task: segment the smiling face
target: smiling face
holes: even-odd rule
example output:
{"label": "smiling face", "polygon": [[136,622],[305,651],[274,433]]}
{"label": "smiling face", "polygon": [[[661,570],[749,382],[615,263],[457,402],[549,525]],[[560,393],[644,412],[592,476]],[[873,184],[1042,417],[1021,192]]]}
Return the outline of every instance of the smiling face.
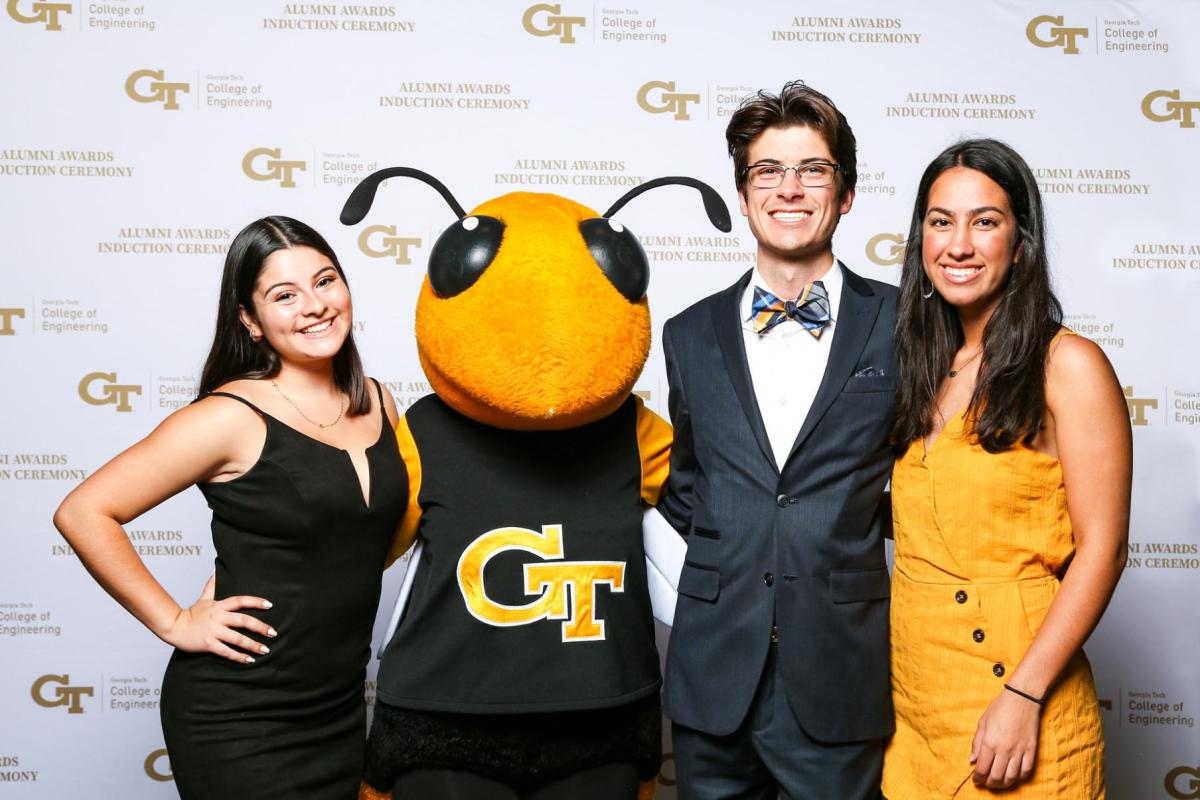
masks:
{"label": "smiling face", "polygon": [[284,362],[299,363],[332,359],[341,348],[352,328],[352,307],[348,287],[329,258],[310,247],[299,246],[275,251],[265,261],[255,284],[252,311],[242,307],[240,311],[241,320],[254,338],[263,337]]}
{"label": "smiling face", "polygon": [[[795,170],[788,170],[780,187],[766,189],[747,185],[740,196],[740,207],[758,243],[758,264],[767,268],[777,264],[810,267],[827,266],[832,253],[831,241],[841,215],[850,211],[854,196],[853,190],[841,193],[837,178],[830,186],[814,188],[802,186]],[[819,132],[809,126],[769,127],[749,145],[747,164],[774,163],[790,167],[814,160],[835,163],[827,144]]]}
{"label": "smiling face", "polygon": [[1001,300],[1008,276],[1016,257],[1017,225],[1008,196],[1002,187],[982,172],[964,167],[954,167],[941,174],[930,188],[923,225],[922,259],[925,271],[937,293],[962,313],[989,316]]}

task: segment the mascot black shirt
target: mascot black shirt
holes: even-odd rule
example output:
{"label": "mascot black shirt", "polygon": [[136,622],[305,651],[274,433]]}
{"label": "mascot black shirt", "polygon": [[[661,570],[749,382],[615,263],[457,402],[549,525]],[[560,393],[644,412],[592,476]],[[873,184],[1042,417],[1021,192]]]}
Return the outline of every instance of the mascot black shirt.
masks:
{"label": "mascot black shirt", "polygon": [[628,703],[658,691],[660,679],[641,537],[642,498],[656,497],[666,469],[647,469],[647,451],[670,429],[633,396],[607,418],[577,428],[555,431],[511,431],[483,425],[462,415],[431,394],[408,409],[396,433],[409,468],[423,551],[404,618],[389,645],[378,676],[378,699],[401,708],[474,713],[510,713],[602,708]]}

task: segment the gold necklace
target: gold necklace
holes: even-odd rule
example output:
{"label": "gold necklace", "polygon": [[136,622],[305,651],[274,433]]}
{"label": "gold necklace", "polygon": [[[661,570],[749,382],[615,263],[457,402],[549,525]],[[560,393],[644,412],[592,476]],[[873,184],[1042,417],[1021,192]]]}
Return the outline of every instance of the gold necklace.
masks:
{"label": "gold necklace", "polygon": [[292,399],[285,394],[276,381],[272,379],[272,384],[278,392],[299,414],[304,419],[310,423],[322,429],[334,426],[340,421],[343,416],[346,406],[345,396],[340,396],[340,408],[337,417],[333,422],[326,424],[318,422],[308,417]]}
{"label": "gold necklace", "polygon": [[951,369],[947,372],[947,377],[953,378],[976,359],[982,353],[982,348],[979,348],[976,352],[961,365],[955,369],[951,364]]}

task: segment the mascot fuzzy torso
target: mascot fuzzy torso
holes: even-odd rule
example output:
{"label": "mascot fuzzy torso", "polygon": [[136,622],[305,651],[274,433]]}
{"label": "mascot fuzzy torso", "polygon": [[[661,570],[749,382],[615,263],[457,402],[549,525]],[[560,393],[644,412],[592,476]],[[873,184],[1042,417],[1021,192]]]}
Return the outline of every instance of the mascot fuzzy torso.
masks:
{"label": "mascot fuzzy torso", "polygon": [[396,431],[409,480],[409,505],[391,558],[419,543],[404,590],[404,616],[382,655],[363,796],[390,790],[400,774],[434,768],[473,773],[505,784],[520,795],[600,764],[630,764],[643,782],[652,780],[659,769],[661,744],[660,679],[643,539],[642,511],[656,503],[667,474],[671,428],[630,393],[649,352],[648,265],[636,237],[608,217],[639,192],[670,182],[699,188],[713,224],[728,230],[728,212],[711,188],[690,179],[660,179],[628,193],[605,216],[557,195],[515,193],[489,201],[467,216],[440,182],[415,170],[396,168],[369,177],[350,197],[342,221],[361,221],[381,180],[398,175],[421,178],[441,192],[460,217],[435,243],[417,305],[417,343],[421,363],[435,392],[410,406]]}

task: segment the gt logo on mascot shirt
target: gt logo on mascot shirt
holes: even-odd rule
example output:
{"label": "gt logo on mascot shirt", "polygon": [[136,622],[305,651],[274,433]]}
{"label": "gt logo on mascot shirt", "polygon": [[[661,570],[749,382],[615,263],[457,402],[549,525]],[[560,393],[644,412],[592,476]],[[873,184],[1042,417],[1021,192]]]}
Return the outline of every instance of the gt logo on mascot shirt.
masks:
{"label": "gt logo on mascot shirt", "polygon": [[[595,618],[596,585],[606,584],[612,592],[623,592],[625,563],[614,561],[561,561],[564,555],[561,525],[544,525],[540,534],[533,530],[515,527],[498,528],[482,534],[465,549],[458,562],[457,575],[460,590],[472,616],[487,624],[502,627],[530,624],[542,620],[562,620],[562,642],[605,639],[605,622]],[[520,550],[546,558],[546,562],[524,564],[524,593],[538,598],[528,604],[512,606],[496,602],[488,596],[483,580],[484,569],[491,558],[503,552]]]}

